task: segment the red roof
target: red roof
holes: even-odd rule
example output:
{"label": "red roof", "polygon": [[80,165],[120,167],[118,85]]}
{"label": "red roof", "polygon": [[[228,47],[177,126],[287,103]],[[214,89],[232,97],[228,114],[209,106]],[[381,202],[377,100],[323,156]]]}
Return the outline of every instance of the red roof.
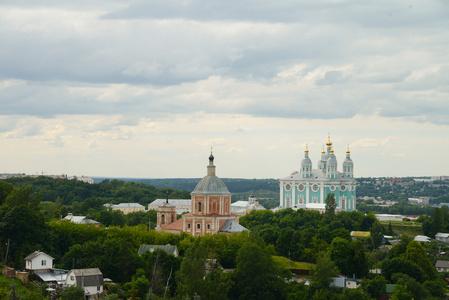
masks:
{"label": "red roof", "polygon": [[162,230],[181,230],[182,232],[183,226],[183,220],[182,218],[162,228]]}

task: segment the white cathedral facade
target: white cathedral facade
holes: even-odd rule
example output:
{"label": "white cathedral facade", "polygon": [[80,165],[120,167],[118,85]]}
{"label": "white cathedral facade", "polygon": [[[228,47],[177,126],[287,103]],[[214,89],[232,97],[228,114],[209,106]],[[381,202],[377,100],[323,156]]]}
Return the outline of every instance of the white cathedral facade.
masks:
{"label": "white cathedral facade", "polygon": [[280,179],[280,208],[309,209],[325,211],[325,200],[328,194],[333,193],[337,203],[336,211],[352,211],[356,210],[356,181],[353,175],[354,165],[350,157],[350,152],[348,147],[345,159],[342,165],[342,172],[337,171],[337,160],[332,147],[330,137],[326,143],[327,149],[321,153],[321,158],[318,164],[318,169],[312,169],[312,163],[306,146],[305,155],[301,163],[301,167],[299,172],[295,172],[284,178]]}

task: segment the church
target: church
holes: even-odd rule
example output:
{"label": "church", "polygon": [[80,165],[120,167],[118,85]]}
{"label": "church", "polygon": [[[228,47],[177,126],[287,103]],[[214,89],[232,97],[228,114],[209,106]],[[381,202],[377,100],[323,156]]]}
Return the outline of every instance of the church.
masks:
{"label": "church", "polygon": [[328,194],[333,193],[335,197],[337,206],[336,211],[352,211],[356,210],[356,181],[353,174],[354,169],[354,165],[350,155],[349,146],[346,152],[346,156],[342,166],[342,172],[337,171],[338,166],[336,157],[329,137],[326,145],[328,149],[322,151],[320,160],[318,163],[318,169],[313,169],[307,146],[304,157],[301,162],[300,171],[292,173],[290,176],[280,179],[280,208],[286,208],[299,209],[299,208],[325,211],[325,200]]}
{"label": "church", "polygon": [[247,229],[238,223],[239,215],[235,214],[231,212],[231,199],[232,195],[222,180],[216,176],[216,168],[214,164],[214,157],[211,152],[209,159],[209,164],[207,167],[207,174],[197,185],[191,194],[191,212],[183,215],[181,219],[176,220],[176,210],[175,206],[169,203],[168,198],[165,204],[159,207],[157,215],[157,223],[156,230],[164,231],[178,234],[185,232],[195,236],[207,234],[240,232]]}

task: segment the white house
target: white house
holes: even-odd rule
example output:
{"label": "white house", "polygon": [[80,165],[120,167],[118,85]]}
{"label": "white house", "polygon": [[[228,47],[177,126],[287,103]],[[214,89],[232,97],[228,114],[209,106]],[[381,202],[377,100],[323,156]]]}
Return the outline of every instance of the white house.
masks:
{"label": "white house", "polygon": [[104,281],[102,272],[97,268],[91,268],[89,269],[72,269],[67,275],[66,279],[65,286],[78,286],[84,289],[85,295],[90,300],[93,296],[97,300],[103,292],[103,287]]}
{"label": "white house", "polygon": [[435,239],[439,242],[440,242],[444,243],[449,244],[449,233],[440,233],[440,232],[435,235]]}
{"label": "white house", "polygon": [[53,260],[54,258],[43,252],[39,251],[36,251],[26,257],[25,258],[26,265],[26,269],[31,271],[38,272],[47,271],[53,267]]}
{"label": "white house", "polygon": [[97,227],[101,224],[99,222],[90,219],[85,216],[73,216],[73,214],[72,213],[68,213],[64,220],[68,220],[72,222],[72,223],[81,224],[88,224],[93,225],[96,227]]}

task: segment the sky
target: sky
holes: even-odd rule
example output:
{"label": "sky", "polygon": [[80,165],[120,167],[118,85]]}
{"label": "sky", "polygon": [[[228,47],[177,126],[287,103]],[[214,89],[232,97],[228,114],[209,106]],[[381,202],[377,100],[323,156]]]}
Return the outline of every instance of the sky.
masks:
{"label": "sky", "polygon": [[199,178],[204,176],[212,146],[218,176],[225,178],[282,178],[299,169],[307,145],[315,169],[329,135],[341,170],[347,146],[351,152],[356,177],[387,177],[449,175],[449,2],[443,0],[407,1],[314,0],[310,1],[284,0],[134,0],[45,0],[2,0],[0,8],[0,173],[57,174],[114,177],[166,178]]}

